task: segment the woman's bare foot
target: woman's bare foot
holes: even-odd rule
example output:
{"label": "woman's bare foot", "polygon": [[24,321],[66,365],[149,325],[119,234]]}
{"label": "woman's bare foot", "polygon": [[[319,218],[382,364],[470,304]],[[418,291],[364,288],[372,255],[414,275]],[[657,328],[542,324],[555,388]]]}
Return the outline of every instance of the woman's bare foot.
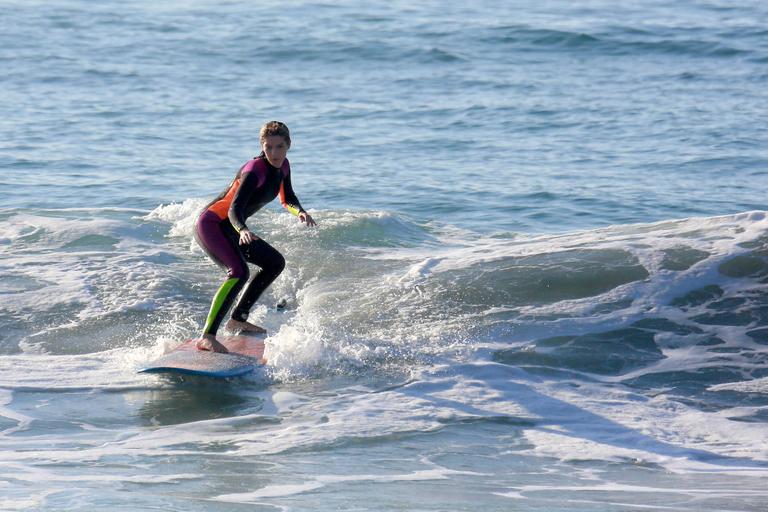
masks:
{"label": "woman's bare foot", "polygon": [[228,349],[216,339],[214,335],[208,334],[204,335],[196,341],[196,349],[203,351],[210,351],[218,353],[229,353]]}
{"label": "woman's bare foot", "polygon": [[262,334],[267,332],[264,328],[246,321],[241,321],[231,318],[226,325],[226,329],[232,332],[244,332],[254,334]]}

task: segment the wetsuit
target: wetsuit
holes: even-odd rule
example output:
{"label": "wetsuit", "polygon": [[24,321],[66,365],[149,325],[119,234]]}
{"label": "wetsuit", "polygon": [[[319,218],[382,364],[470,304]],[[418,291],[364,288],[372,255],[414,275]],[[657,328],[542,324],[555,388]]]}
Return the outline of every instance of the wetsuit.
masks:
{"label": "wetsuit", "polygon": [[271,165],[263,153],[242,166],[227,189],[205,207],[196,222],[195,236],[198,242],[213,261],[226,270],[228,278],[214,296],[203,334],[216,334],[223,319],[249,278],[248,262],[259,266],[260,270],[251,280],[233,311],[232,318],[245,322],[251,308],[262,293],[281,273],[285,265],[285,260],[279,252],[260,238],[246,245],[239,245],[239,232],[247,228],[245,220],[279,195],[282,205],[295,216],[304,212],[291,186],[290,165],[287,158],[279,169]]}

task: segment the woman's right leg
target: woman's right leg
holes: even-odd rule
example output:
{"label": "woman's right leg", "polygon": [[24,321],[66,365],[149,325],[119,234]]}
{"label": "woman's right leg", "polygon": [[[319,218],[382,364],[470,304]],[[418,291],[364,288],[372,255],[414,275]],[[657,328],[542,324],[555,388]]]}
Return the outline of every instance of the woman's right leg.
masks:
{"label": "woman's right leg", "polygon": [[210,258],[227,272],[228,279],[223,283],[214,296],[211,305],[204,329],[202,334],[215,336],[222,321],[248,279],[249,275],[247,264],[236,244],[237,242],[227,235],[222,228],[222,221],[213,213],[206,211],[197,220],[195,232],[195,238]]}

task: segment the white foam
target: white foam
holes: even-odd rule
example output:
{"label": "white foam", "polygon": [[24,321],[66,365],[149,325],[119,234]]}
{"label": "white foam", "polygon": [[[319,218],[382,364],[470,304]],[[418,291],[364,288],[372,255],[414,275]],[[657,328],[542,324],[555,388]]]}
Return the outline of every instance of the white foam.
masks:
{"label": "white foam", "polygon": [[635,396],[628,390],[616,388],[609,393],[600,385],[590,386],[583,384],[574,390],[564,386],[541,384],[532,387],[548,399],[538,404],[551,402],[553,407],[541,406],[539,414],[560,427],[525,430],[525,437],[536,447],[532,450],[538,455],[571,460],[634,460],[659,464],[669,471],[682,473],[695,472],[752,475],[768,475],[768,442],[764,435],[765,427],[758,423],[733,422],[724,414],[714,414],[698,410],[661,396],[649,400]]}
{"label": "white foam", "polygon": [[[681,495],[697,501],[707,498],[718,498],[722,499],[751,497],[752,498],[768,498],[768,491],[721,488],[707,489],[697,488],[648,486],[624,484],[612,482],[602,483],[583,483],[577,486],[565,485],[522,485],[510,491],[493,493],[496,495],[518,500],[527,500],[539,493],[543,496],[556,496],[560,493],[579,493],[585,495],[593,493],[625,493],[629,495],[657,495],[661,494],[670,495]],[[630,503],[620,503],[612,502],[611,504],[628,506],[632,509],[670,510],[680,510],[679,505],[637,504],[637,498],[633,496]],[[593,503],[597,506],[607,504],[603,501],[570,498],[569,503]]]}
{"label": "white foam", "polygon": [[447,479],[450,475],[466,475],[483,476],[478,473],[466,471],[457,471],[444,468],[435,468],[403,474],[388,474],[376,475],[372,474],[356,475],[321,475],[309,481],[295,484],[269,485],[257,491],[242,493],[223,494],[210,499],[214,501],[220,501],[236,503],[252,503],[267,498],[275,498],[292,496],[338,484],[355,484],[378,483],[405,482],[430,481]]}
{"label": "white foam", "polygon": [[714,391],[736,391],[744,393],[755,393],[768,394],[768,377],[759,378],[745,381],[729,382],[710,386],[707,390]]}
{"label": "white foam", "polygon": [[[510,343],[457,336],[465,322],[493,321],[492,315],[523,311],[528,316],[522,319],[549,335],[591,333],[625,325],[650,314],[669,317],[687,326],[694,323],[669,305],[670,299],[712,282],[727,290],[750,290],[759,285],[747,279],[735,280],[717,274],[718,264],[748,250],[738,245],[755,239],[768,229],[763,212],[627,226],[553,236],[498,238],[481,236],[429,247],[348,252],[323,247],[331,243],[322,229],[295,240],[287,236],[281,240],[292,248],[308,247],[276,285],[281,293],[293,293],[294,309],[280,317],[266,347],[271,373],[279,384],[356,372],[366,376],[396,364],[409,383],[375,393],[349,387],[309,396],[293,391],[265,391],[248,396],[265,402],[258,413],[116,432],[90,427],[77,451],[61,445],[42,449],[23,439],[5,435],[3,463],[29,467],[41,459],[82,463],[131,452],[148,457],[200,455],[199,440],[228,446],[230,456],[248,458],[331,445],[345,439],[367,439],[407,432],[437,432],[453,422],[482,419],[510,421],[532,446],[527,453],[564,460],[607,460],[651,462],[677,473],[714,473],[764,476],[768,449],[762,424],[729,420],[755,412],[755,408],[708,413],[663,397],[643,397],[619,385],[621,380],[650,373],[716,367],[704,349],[661,337],[657,341],[666,358],[633,373],[610,377],[590,375],[583,381],[541,380],[510,366],[476,360],[487,356],[486,347],[508,347]],[[446,275],[470,279],[505,259],[573,250],[627,250],[648,270],[649,278],[619,286],[596,297],[517,307],[502,304],[480,305],[476,312],[444,311],[444,304],[423,290]],[[157,297],[165,297],[163,275],[167,268],[136,257],[153,244],[121,234],[125,226],[115,228],[123,255],[106,260],[104,255],[81,254],[55,262],[45,276],[57,282],[51,307],[82,301],[89,316],[126,306],[152,308]],[[155,377],[134,374],[141,361],[148,361],[177,337],[169,335],[148,348],[100,352],[83,356],[22,355],[0,358],[0,390],[103,391],[163,387]],[[243,493],[218,496],[223,501],[249,501],[297,494],[345,482],[346,475],[329,475]],[[171,236],[189,236],[200,202],[159,207],[146,218],[172,224]],[[663,270],[659,252],[684,245],[711,254],[685,271]],[[93,292],[101,272],[109,279],[132,272],[132,281],[113,303]],[[9,433],[24,431],[35,420],[10,408],[6,393],[0,413],[13,422]],[[296,229],[290,236],[307,233],[288,215],[264,215],[266,230]],[[725,338],[728,347],[749,343],[742,327],[708,326]],[[402,480],[436,477],[432,470],[391,475],[356,475],[361,482],[390,478]],[[622,311],[595,312],[595,304],[625,298],[632,300]],[[763,381],[717,385],[712,390],[762,389]],[[346,214],[328,217],[341,228],[360,217]],[[32,258],[18,253],[11,265],[35,264]],[[457,356],[462,342],[467,344],[466,364]],[[266,307],[253,312],[270,320]],[[332,252],[319,264],[314,256]],[[531,339],[515,339],[522,345]]]}
{"label": "white foam", "polygon": [[145,387],[150,376],[136,374],[136,370],[144,363],[160,355],[163,349],[156,345],[151,347],[120,348],[98,353],[69,355],[43,355],[39,354],[7,355],[0,358],[0,390],[30,390],[67,391],[87,389],[106,391],[126,390]]}
{"label": "white foam", "polygon": [[193,235],[195,222],[200,212],[208,202],[206,200],[198,198],[184,200],[182,203],[174,203],[159,206],[144,217],[145,220],[156,220],[172,224],[169,234],[169,236],[176,237],[190,237]]}
{"label": "white foam", "polygon": [[[157,289],[164,273],[153,265],[140,259],[162,254],[162,250],[126,233],[126,224],[122,221],[102,219],[68,219],[53,217],[28,215],[22,218],[14,217],[7,222],[34,227],[34,232],[40,234],[32,241],[24,243],[24,247],[16,247],[5,261],[9,273],[28,284],[24,293],[16,293],[10,306],[13,311],[37,311],[43,305],[59,307],[77,305],[82,312],[81,318],[129,309],[155,306],[150,292]],[[62,249],[66,245],[89,235],[105,236],[115,240],[115,245],[96,250],[87,247]],[[119,284],[120,294],[100,291],[111,283]]]}

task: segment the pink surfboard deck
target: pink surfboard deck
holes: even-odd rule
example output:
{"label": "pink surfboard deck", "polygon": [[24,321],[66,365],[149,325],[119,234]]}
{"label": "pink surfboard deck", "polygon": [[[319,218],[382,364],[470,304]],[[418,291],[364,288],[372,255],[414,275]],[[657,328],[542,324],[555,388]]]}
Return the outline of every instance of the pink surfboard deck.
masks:
{"label": "pink surfboard deck", "polygon": [[238,335],[236,336],[218,336],[217,338],[230,352],[226,354],[198,350],[195,345],[195,340],[187,340],[168,353],[154,361],[148,366],[139,370],[140,373],[164,373],[188,375],[197,375],[218,378],[226,378],[239,376],[249,373],[266,364],[264,357],[264,337],[257,335]]}

